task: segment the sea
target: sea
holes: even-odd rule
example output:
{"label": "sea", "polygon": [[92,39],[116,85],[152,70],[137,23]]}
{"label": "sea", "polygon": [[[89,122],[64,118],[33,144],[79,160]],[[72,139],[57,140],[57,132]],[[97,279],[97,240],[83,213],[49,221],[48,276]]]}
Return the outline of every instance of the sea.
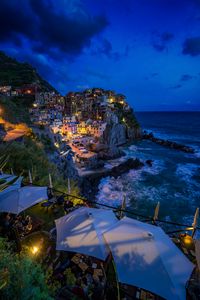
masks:
{"label": "sea", "polygon": [[[156,205],[160,201],[159,218],[166,221],[192,225],[194,215],[197,207],[200,207],[200,112],[137,112],[136,116],[143,130],[153,133],[155,136],[193,147],[195,150],[195,154],[188,154],[180,151],[167,148],[156,144],[148,140],[138,141],[128,146],[124,149],[126,156],[119,159],[123,160],[129,158],[138,158],[144,162],[145,166],[138,170],[131,170],[116,179],[112,177],[107,177],[102,179],[99,185],[99,190],[96,199],[97,202],[107,204],[116,207],[120,207],[124,196],[125,196],[127,209],[139,214],[149,217],[153,216]],[[152,168],[146,164],[146,160],[153,160]],[[108,168],[112,167],[112,161],[105,166]]]}

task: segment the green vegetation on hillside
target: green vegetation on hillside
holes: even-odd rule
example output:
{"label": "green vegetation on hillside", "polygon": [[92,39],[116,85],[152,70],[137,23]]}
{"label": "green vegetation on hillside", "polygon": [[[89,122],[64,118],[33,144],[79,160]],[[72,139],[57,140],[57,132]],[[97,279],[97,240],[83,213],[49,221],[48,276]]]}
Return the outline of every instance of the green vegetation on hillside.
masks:
{"label": "green vegetation on hillside", "polygon": [[135,114],[134,113],[133,109],[128,110],[128,111],[123,109],[123,105],[119,103],[115,103],[115,108],[117,112],[118,117],[120,122],[122,123],[124,122],[127,126],[129,128],[140,129],[140,125],[136,118]]}
{"label": "green vegetation on hillside", "polygon": [[1,96],[0,98],[1,116],[2,118],[11,123],[23,123],[30,124],[29,110],[28,110],[33,101],[34,101],[33,96],[28,96],[28,95],[23,97],[9,97]]}
{"label": "green vegetation on hillside", "polygon": [[17,61],[17,60],[6,55],[4,52],[0,51],[0,86],[4,85],[8,85],[14,87],[21,87],[26,84],[36,84],[44,91],[56,91],[48,82],[44,80],[30,64],[26,63],[21,63]]}
{"label": "green vegetation on hillside", "polygon": [[[28,170],[31,170],[33,178],[34,183],[42,185],[48,185],[49,181],[49,173],[51,173],[54,187],[60,191],[67,192],[67,183],[59,173],[55,164],[54,164],[49,161],[44,149],[45,146],[38,140],[30,136],[25,136],[23,142],[18,142],[16,141],[9,144],[5,143],[0,144],[0,153],[8,157],[8,161],[3,170],[9,173],[11,168],[13,169],[14,173],[18,175],[22,174],[28,181]],[[72,184],[71,190],[74,195],[78,194],[78,189]]]}
{"label": "green vegetation on hillside", "polygon": [[5,240],[1,238],[0,241],[0,291],[1,299],[21,299],[26,300],[30,299],[41,300],[48,300],[53,299],[50,295],[50,290],[47,284],[48,279],[41,266],[39,262],[35,260],[35,257],[30,257],[30,254],[28,253],[28,249],[23,251],[19,254],[13,252],[12,245]]}
{"label": "green vegetation on hillside", "polygon": [[33,172],[34,181],[43,184],[48,182],[48,177],[49,171],[53,176],[56,172],[56,169],[54,165],[50,164],[44,151],[44,147],[41,143],[37,142],[30,137],[24,137],[24,142],[19,142],[15,141],[8,144],[3,142],[0,146],[0,151],[2,154],[7,155],[9,158],[4,170],[9,172],[11,167],[15,173],[19,175],[20,174],[28,175],[29,168]]}

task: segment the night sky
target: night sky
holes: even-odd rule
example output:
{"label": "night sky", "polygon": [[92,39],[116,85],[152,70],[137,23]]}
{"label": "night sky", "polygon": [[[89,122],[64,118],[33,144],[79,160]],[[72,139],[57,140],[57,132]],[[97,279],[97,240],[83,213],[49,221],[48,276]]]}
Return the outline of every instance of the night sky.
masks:
{"label": "night sky", "polygon": [[0,0],[0,49],[21,61],[29,62],[38,69],[39,73],[63,94],[72,91],[84,89],[90,87],[101,87],[125,94],[129,103],[137,110],[200,110],[200,0],[85,0]]}

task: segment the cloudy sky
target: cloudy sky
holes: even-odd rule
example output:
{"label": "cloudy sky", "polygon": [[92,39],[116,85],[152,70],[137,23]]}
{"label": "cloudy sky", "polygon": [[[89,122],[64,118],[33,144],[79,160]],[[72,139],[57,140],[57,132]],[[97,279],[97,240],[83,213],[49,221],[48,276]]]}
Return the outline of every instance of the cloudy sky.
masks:
{"label": "cloudy sky", "polygon": [[38,69],[39,73],[53,85],[64,95],[69,91],[80,90],[89,87],[101,87],[107,89],[112,89],[127,96],[128,102],[137,110],[200,110],[200,0],[79,0],[0,0],[0,49],[22,61],[28,62]]}

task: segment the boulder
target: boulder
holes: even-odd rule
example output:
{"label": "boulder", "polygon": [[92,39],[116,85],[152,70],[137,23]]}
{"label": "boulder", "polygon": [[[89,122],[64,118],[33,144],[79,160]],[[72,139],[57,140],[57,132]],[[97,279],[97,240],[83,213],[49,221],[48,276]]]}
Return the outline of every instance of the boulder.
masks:
{"label": "boulder", "polygon": [[151,167],[152,167],[153,163],[153,160],[146,160],[146,164]]}
{"label": "boulder", "polygon": [[118,147],[113,145],[111,145],[111,146],[106,149],[107,150],[101,151],[98,153],[98,158],[101,159],[105,160],[114,159],[118,158],[126,154]]}

